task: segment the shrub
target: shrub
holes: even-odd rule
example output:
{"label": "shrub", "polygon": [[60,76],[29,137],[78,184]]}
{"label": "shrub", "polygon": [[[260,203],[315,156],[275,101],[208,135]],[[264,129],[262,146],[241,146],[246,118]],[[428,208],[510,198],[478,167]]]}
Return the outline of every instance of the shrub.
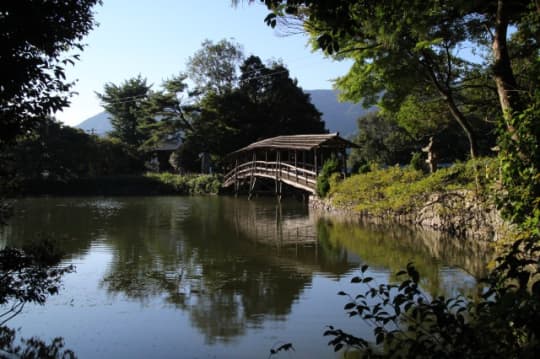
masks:
{"label": "shrub", "polygon": [[410,162],[410,167],[415,170],[420,171],[425,171],[425,163],[422,157],[423,157],[421,152],[414,152],[412,156]]}
{"label": "shrub", "polygon": [[442,169],[432,174],[426,174],[410,167],[404,168],[397,166],[382,169],[372,165],[371,172],[352,176],[338,183],[330,189],[329,193],[332,197],[332,202],[337,206],[346,206],[355,208],[359,212],[368,212],[374,215],[380,215],[390,211],[404,213],[424,203],[430,194],[439,191],[447,191],[459,189],[476,189],[475,178],[475,167],[480,170],[480,177],[485,191],[497,180],[497,161],[491,157],[465,163],[458,163],[448,168]]}
{"label": "shrub", "polygon": [[340,168],[338,158],[332,157],[325,161],[319,174],[317,178],[316,192],[319,197],[324,198],[329,191],[331,187],[330,182],[330,176],[335,173],[340,173]]}
{"label": "shrub", "polygon": [[358,167],[357,173],[360,174],[362,174],[370,172],[371,170],[372,165],[368,163],[365,163]]}
{"label": "shrub", "polygon": [[217,175],[201,174],[196,174],[180,175],[169,173],[147,173],[145,177],[152,179],[160,183],[162,191],[178,194],[187,195],[217,194],[221,186],[221,180]]}
{"label": "shrub", "polygon": [[400,284],[376,284],[374,278],[367,275],[368,265],[361,266],[361,273],[351,279],[351,283],[357,283],[365,289],[356,295],[341,291],[337,294],[348,298],[344,308],[350,317],[360,317],[373,328],[375,343],[370,343],[366,340],[330,326],[324,335],[332,337],[328,344],[333,346],[336,351],[342,348],[357,350],[362,357],[375,358],[535,358],[539,348],[538,333],[539,308],[538,301],[540,283],[537,279],[531,290],[519,290],[514,282],[502,285],[496,276],[491,276],[485,283],[487,287],[478,298],[429,296],[420,287],[420,274],[411,262],[396,276],[405,276]]}

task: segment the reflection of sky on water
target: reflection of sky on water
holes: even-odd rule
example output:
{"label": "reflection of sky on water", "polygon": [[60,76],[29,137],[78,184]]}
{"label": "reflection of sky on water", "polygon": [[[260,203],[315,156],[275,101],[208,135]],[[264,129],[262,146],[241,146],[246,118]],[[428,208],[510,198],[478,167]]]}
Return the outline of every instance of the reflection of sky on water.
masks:
{"label": "reflection of sky on water", "polygon": [[[21,243],[40,231],[63,233],[61,242],[68,253],[68,261],[77,266],[77,271],[66,276],[63,294],[51,298],[44,307],[28,306],[10,325],[21,328],[25,336],[36,335],[45,338],[63,335],[69,348],[73,348],[80,357],[126,358],[153,357],[265,357],[274,343],[293,341],[297,357],[333,356],[322,335],[326,325],[334,325],[365,336],[370,333],[359,320],[350,320],[343,309],[344,298],[335,294],[341,290],[358,294],[362,289],[348,282],[362,262],[371,265],[369,272],[379,284],[395,280],[392,273],[412,256],[418,254],[419,268],[426,272],[427,287],[444,286],[449,292],[474,286],[474,279],[460,270],[445,264],[448,258],[421,258],[438,251],[430,247],[432,239],[423,239],[420,245],[409,238],[396,244],[396,238],[408,235],[395,230],[380,233],[317,220],[309,216],[304,206],[294,203],[277,206],[273,200],[250,201],[216,197],[154,197],[150,198],[78,199],[38,199],[21,201],[19,215],[8,229],[12,243]],[[462,256],[466,252],[455,250],[454,255]],[[252,237],[255,230],[260,237]]]}

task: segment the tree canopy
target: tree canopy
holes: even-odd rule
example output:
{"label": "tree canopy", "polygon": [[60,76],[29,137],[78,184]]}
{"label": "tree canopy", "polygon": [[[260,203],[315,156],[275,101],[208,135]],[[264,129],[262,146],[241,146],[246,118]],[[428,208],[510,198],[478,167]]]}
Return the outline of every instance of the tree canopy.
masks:
{"label": "tree canopy", "polygon": [[309,95],[304,93],[295,80],[290,78],[289,72],[284,65],[277,63],[268,65],[263,64],[260,58],[255,56],[249,56],[240,67],[241,71],[239,86],[222,94],[211,92],[200,101],[199,106],[200,112],[192,121],[193,130],[186,137],[185,146],[191,148],[192,153],[207,152],[212,154],[218,162],[226,154],[255,141],[274,136],[292,134],[325,133],[324,122],[321,118],[321,114],[310,101]]}
{"label": "tree canopy", "polygon": [[111,123],[114,130],[110,133],[110,137],[117,138],[124,143],[133,146],[137,148],[141,145],[148,139],[148,135],[144,130],[150,123],[155,122],[155,118],[148,114],[146,110],[148,98],[150,94],[151,85],[147,85],[147,80],[140,75],[136,77],[126,80],[121,85],[116,85],[112,83],[106,83],[103,94],[97,93],[98,98],[103,102],[103,106],[111,116]]}
{"label": "tree canopy", "polygon": [[[17,164],[13,165],[10,156],[6,152],[17,140],[31,138],[38,127],[46,126],[52,114],[68,105],[73,83],[66,82],[65,67],[78,59],[78,55],[68,55],[68,51],[83,50],[82,39],[95,25],[92,9],[100,0],[53,1],[49,0],[17,0],[0,2],[0,66],[2,73],[0,80],[0,199],[7,191],[6,183],[19,175]],[[62,338],[55,338],[50,345],[36,338],[25,340],[15,339],[15,332],[4,325],[21,311],[26,303],[43,304],[49,295],[57,294],[61,286],[62,275],[73,270],[72,266],[60,265],[61,255],[49,239],[41,238],[31,247],[20,249],[4,247],[0,252],[0,302],[3,306],[0,325],[0,349],[2,356],[17,357],[43,357],[45,353],[50,358],[75,357],[72,351],[64,351]],[[0,224],[6,217],[6,203],[0,200]],[[50,163],[55,160],[48,158]]]}
{"label": "tree canopy", "polygon": [[68,55],[66,51],[83,49],[82,39],[95,25],[93,7],[102,2],[98,0],[54,1],[42,0],[21,0],[19,1],[3,1],[0,5],[0,67],[2,71],[0,82],[0,145],[31,129],[46,117],[68,105],[70,92],[73,84],[65,80],[65,67],[78,59],[78,55]]}
{"label": "tree canopy", "polygon": [[[145,80],[140,77],[129,80],[120,85],[107,84],[104,93],[97,95],[104,101],[106,109],[113,115],[112,122],[115,130],[111,135],[126,143],[134,145],[148,152],[162,141],[172,139],[181,140],[183,144],[174,157],[175,167],[196,171],[200,170],[199,159],[202,153],[212,156],[217,164],[228,153],[260,139],[289,134],[322,133],[326,131],[320,113],[310,101],[310,96],[301,89],[284,64],[276,62],[264,64],[259,57],[252,55],[239,64],[235,64],[241,54],[239,45],[223,41],[218,42],[219,47],[226,47],[229,51],[217,51],[214,44],[206,40],[201,48],[188,62],[188,71],[164,81],[160,90],[151,91]],[[199,61],[193,70],[194,58],[207,61],[206,54],[211,57],[212,66],[218,69],[227,69],[227,74],[211,71]],[[187,81],[201,75],[196,91],[190,91]]]}
{"label": "tree canopy", "polygon": [[237,80],[238,66],[242,62],[244,57],[242,47],[237,43],[224,39],[216,43],[208,39],[202,42],[201,48],[192,56],[188,59],[187,68],[187,73],[190,78],[195,84],[195,90],[200,93],[204,93],[212,91],[218,94],[222,94],[236,86]]}
{"label": "tree canopy", "polygon": [[[265,4],[273,11],[265,20],[270,25],[275,27],[280,18],[294,16],[310,35],[313,46],[339,58],[346,57],[355,60],[350,70],[335,83],[341,89],[343,98],[370,105],[376,102],[383,108],[399,111],[400,106],[412,91],[429,101],[438,100],[444,102],[448,112],[464,131],[470,143],[470,152],[473,157],[477,154],[477,134],[471,123],[472,116],[466,89],[475,88],[493,88],[490,98],[493,104],[499,97],[503,112],[509,113],[510,103],[519,87],[511,67],[507,44],[507,31],[510,24],[517,24],[535,6],[533,1],[475,1],[471,2],[451,1],[417,1],[409,2],[381,1],[354,1],[338,0],[333,2],[264,0]],[[478,74],[491,63],[495,86],[479,80]],[[528,32],[519,25],[516,32],[527,38],[527,43],[536,41],[529,28]],[[479,51],[476,59],[464,55],[470,46],[476,46]],[[514,101],[514,107],[518,105],[518,101]]]}
{"label": "tree canopy", "polygon": [[244,61],[241,67],[241,71],[239,91],[248,96],[257,110],[253,115],[259,118],[259,122],[267,124],[267,128],[258,135],[259,139],[281,135],[313,133],[321,133],[325,132],[324,123],[321,118],[321,114],[311,102],[310,95],[305,93],[298,85],[297,80],[291,78],[288,70],[283,64],[275,62],[268,66],[264,65],[259,57],[251,56]]}
{"label": "tree canopy", "polygon": [[[187,75],[181,74],[164,81],[161,90],[154,92],[149,96],[144,109],[148,119],[145,124],[139,128],[149,136],[141,146],[148,151],[165,140],[171,139],[180,140],[185,137],[186,133],[193,131],[193,114],[198,108],[189,97],[188,88],[186,81]],[[156,121],[149,120],[154,118]]]}

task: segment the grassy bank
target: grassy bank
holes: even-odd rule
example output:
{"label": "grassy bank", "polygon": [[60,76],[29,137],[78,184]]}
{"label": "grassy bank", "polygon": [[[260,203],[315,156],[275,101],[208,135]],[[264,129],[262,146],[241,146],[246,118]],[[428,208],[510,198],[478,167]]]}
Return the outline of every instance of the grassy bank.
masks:
{"label": "grassy bank", "polygon": [[169,173],[149,173],[144,176],[158,182],[165,189],[177,194],[192,195],[215,194],[219,192],[221,185],[221,178],[217,175],[199,174],[177,175]]}
{"label": "grassy bank", "polygon": [[71,179],[66,181],[47,179],[26,180],[20,184],[20,193],[28,196],[37,195],[159,195],[194,195],[217,194],[221,185],[221,179],[215,175],[194,174],[184,175],[178,175],[167,173],[150,173],[143,175],[121,175]]}
{"label": "grassy bank", "polygon": [[438,192],[443,192],[459,190],[471,190],[478,191],[478,195],[483,198],[487,198],[497,179],[498,173],[497,159],[486,158],[468,162],[455,164],[450,167],[439,170],[433,174],[427,174],[409,167],[396,167],[381,168],[373,167],[369,173],[354,175],[342,181],[333,176],[330,181],[330,190],[327,196],[335,207],[346,207],[355,211],[369,213],[373,215],[381,215],[387,213],[405,214],[424,204],[431,194]]}

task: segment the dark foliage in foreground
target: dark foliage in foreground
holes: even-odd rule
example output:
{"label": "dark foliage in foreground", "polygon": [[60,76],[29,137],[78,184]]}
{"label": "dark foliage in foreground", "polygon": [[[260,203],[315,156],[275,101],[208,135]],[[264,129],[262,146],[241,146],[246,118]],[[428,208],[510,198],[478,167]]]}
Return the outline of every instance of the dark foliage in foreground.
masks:
{"label": "dark foliage in foreground", "polygon": [[6,248],[0,251],[0,305],[7,306],[7,310],[0,315],[0,325],[3,325],[21,311],[26,303],[44,304],[47,296],[57,294],[61,286],[61,279],[64,274],[73,271],[73,266],[59,266],[61,254],[51,240],[45,238],[23,249],[13,248]]}
{"label": "dark foliage in foreground", "polygon": [[43,305],[49,295],[57,294],[61,287],[62,275],[71,272],[75,269],[72,265],[64,266],[59,265],[62,255],[52,241],[47,238],[43,238],[24,249],[12,248],[6,248],[0,251],[0,304],[2,308],[0,315],[0,357],[37,358],[71,358],[75,357],[73,352],[69,350],[63,351],[63,342],[62,338],[55,338],[49,345],[37,338],[21,339],[18,345],[16,341],[15,331],[7,327],[6,323],[21,312],[27,302]]}
{"label": "dark foliage in foreground", "polygon": [[[465,298],[460,296],[447,298],[443,296],[430,298],[419,287],[420,276],[413,264],[409,263],[404,271],[399,271],[398,276],[406,276],[400,284],[375,284],[373,278],[366,275],[367,265],[362,266],[360,275],[352,278],[351,282],[361,284],[365,290],[356,296],[343,292],[337,294],[350,298],[344,307],[350,317],[359,317],[372,328],[375,341],[374,345],[366,340],[330,326],[324,335],[332,338],[328,344],[334,347],[335,352],[342,349],[358,351],[362,357],[373,358],[402,357],[401,358],[533,358],[539,349],[538,337],[540,333],[538,324],[540,319],[539,310],[540,280],[533,281],[532,291],[522,290],[514,284],[499,285],[498,278],[493,276],[484,283],[489,286],[477,299]],[[522,260],[516,267],[526,267],[533,263],[528,260]],[[538,247],[535,253],[540,254]]]}
{"label": "dark foliage in foreground", "polygon": [[83,49],[82,39],[95,25],[92,9],[100,0],[53,1],[43,0],[19,0],[17,1],[2,1],[0,5],[0,67],[2,71],[0,82],[0,147],[32,129],[51,113],[66,107],[69,103],[68,98],[71,94],[73,84],[66,81],[66,67],[73,64],[79,55],[65,55],[68,50]]}
{"label": "dark foliage in foreground", "polygon": [[16,331],[3,326],[0,329],[0,357],[5,357],[9,358],[13,357],[23,359],[58,359],[56,358],[69,359],[76,358],[74,352],[68,349],[64,351],[64,343],[62,338],[54,338],[49,345],[38,338],[21,339],[21,345],[15,344],[16,340]]}

